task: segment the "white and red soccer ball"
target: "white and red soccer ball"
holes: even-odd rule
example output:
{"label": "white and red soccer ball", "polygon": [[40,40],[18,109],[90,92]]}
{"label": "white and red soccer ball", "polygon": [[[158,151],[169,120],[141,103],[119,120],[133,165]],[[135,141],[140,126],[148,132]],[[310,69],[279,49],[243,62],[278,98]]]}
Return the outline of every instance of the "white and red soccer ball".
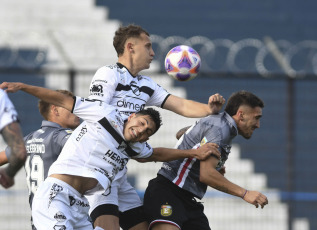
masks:
{"label": "white and red soccer ball", "polygon": [[181,45],[173,48],[167,53],[164,64],[165,65],[165,69],[168,75],[179,81],[188,81],[196,77],[200,69],[201,64],[201,60],[199,54],[191,47],[185,45]]}

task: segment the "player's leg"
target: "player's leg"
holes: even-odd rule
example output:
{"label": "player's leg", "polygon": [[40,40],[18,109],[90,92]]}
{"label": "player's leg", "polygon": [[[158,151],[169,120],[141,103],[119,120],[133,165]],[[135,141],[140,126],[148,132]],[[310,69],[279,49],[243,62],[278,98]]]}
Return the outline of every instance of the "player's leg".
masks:
{"label": "player's leg", "polygon": [[98,227],[109,230],[120,230],[119,219],[118,196],[118,192],[124,172],[120,171],[112,183],[110,188],[105,191],[102,187],[98,185],[95,189],[89,191],[86,196],[90,204],[90,208],[89,213],[95,228]]}
{"label": "player's leg", "polygon": [[55,178],[48,177],[42,184],[38,189],[34,197],[32,207],[32,215],[35,227],[39,230],[48,229],[78,229],[93,230],[92,224],[88,220],[88,213],[89,205],[88,200],[84,197],[77,191],[66,183]]}
{"label": "player's leg", "polygon": [[120,212],[119,218],[120,222],[120,227],[124,230],[148,230],[148,224],[146,220],[143,207],[143,203],[140,198],[140,197],[134,187],[129,183],[127,179],[127,175],[125,175],[118,191],[119,210]]}
{"label": "player's leg", "polygon": [[150,230],[159,230],[163,229],[168,230],[172,230],[181,229],[185,221],[187,221],[186,208],[184,205],[184,200],[187,199],[182,193],[181,189],[171,182],[162,176],[158,176],[158,177],[150,181],[148,186],[145,192],[144,201],[144,210],[145,214],[150,226]]}
{"label": "player's leg", "polygon": [[204,207],[202,203],[197,201],[196,199],[191,199],[193,200],[187,200],[189,201],[185,204],[186,206],[188,211],[187,212],[189,220],[183,224],[182,230],[190,230],[194,229],[205,230],[211,230],[210,228],[208,219],[204,213]]}

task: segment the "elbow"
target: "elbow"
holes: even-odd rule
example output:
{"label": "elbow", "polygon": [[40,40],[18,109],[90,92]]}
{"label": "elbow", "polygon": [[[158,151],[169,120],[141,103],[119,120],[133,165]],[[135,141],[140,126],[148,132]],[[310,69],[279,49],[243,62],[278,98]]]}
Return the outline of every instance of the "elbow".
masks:
{"label": "elbow", "polygon": [[25,162],[27,157],[27,153],[25,148],[23,145],[23,147],[21,146],[17,152],[16,156],[18,160],[18,161],[23,162]]}

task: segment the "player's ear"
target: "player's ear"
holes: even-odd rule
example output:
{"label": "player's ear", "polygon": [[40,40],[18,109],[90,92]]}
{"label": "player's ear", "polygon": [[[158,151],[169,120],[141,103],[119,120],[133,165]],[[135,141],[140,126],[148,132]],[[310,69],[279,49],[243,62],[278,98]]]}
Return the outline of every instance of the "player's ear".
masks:
{"label": "player's ear", "polygon": [[244,119],[244,112],[242,110],[238,110],[238,115],[240,120],[243,121]]}
{"label": "player's ear", "polygon": [[132,113],[128,118],[128,122],[129,121],[136,116],[136,113]]}
{"label": "player's ear", "polygon": [[126,46],[126,47],[129,52],[133,52],[134,48],[133,50],[134,47],[134,44],[132,42],[128,42]]}

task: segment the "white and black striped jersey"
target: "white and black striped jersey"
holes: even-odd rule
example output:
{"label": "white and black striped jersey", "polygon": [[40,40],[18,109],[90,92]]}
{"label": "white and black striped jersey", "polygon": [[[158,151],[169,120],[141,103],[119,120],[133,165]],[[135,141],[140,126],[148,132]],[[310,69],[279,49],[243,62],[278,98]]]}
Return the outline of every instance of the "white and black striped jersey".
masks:
{"label": "white and black striped jersey", "polygon": [[[237,127],[232,117],[225,112],[215,115],[211,115],[201,119],[188,129],[184,135],[180,139],[177,144],[177,149],[195,149],[206,143],[215,143],[219,145],[221,156],[217,169],[218,170],[222,167],[227,159],[230,152],[232,139],[238,134]],[[200,182],[199,178],[200,172],[200,161],[195,158],[187,158],[164,163],[158,173],[159,174],[165,177],[181,188],[190,192],[198,198],[202,199],[205,194],[207,189],[207,185]]]}
{"label": "white and black striped jersey", "polygon": [[13,104],[12,103],[6,93],[6,92],[1,89],[0,90],[0,132],[4,127],[13,122],[18,121],[18,116]]}
{"label": "white and black striped jersey", "polygon": [[[35,192],[39,186],[46,178],[50,167],[53,163],[58,157],[64,145],[73,131],[69,129],[63,128],[58,124],[54,122],[43,120],[42,123],[41,128],[31,133],[24,137],[24,140],[27,152],[27,158],[25,163],[26,179],[27,184],[29,192],[29,199],[30,207],[32,207],[32,202]],[[7,147],[5,151],[8,158],[10,157],[11,153],[11,148]]]}
{"label": "white and black striped jersey", "polygon": [[63,174],[94,178],[106,189],[107,189],[117,173],[125,167],[129,158],[146,158],[151,156],[153,152],[152,147],[146,142],[126,142],[123,135],[124,119],[117,108],[110,105],[102,101],[77,97],[74,97],[74,106],[72,112],[80,118],[84,120],[74,131],[66,143],[59,157],[52,165],[49,170],[48,176],[55,174]]}
{"label": "white and black striped jersey", "polygon": [[121,113],[128,117],[130,115],[141,110],[146,106],[152,106],[163,107],[164,103],[170,94],[163,88],[153,81],[150,77],[141,75],[132,76],[125,66],[119,63],[118,64],[105,66],[98,69],[93,78],[90,85],[90,93],[89,98],[103,101],[108,104],[115,106]]}

